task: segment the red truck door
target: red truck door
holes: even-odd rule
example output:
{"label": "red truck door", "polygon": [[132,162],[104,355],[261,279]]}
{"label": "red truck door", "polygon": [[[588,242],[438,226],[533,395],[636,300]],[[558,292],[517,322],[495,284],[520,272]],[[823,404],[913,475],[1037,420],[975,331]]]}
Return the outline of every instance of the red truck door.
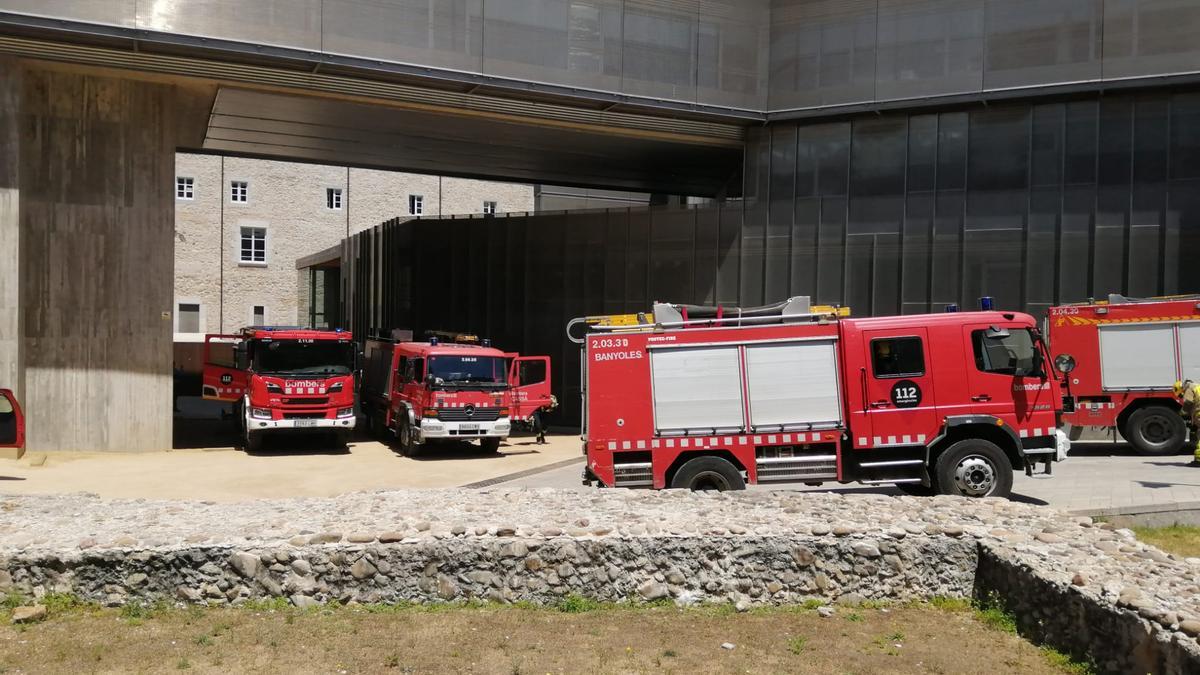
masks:
{"label": "red truck door", "polygon": [[235,349],[242,341],[238,336],[209,334],[205,336],[204,355],[204,363],[202,379],[202,395],[204,399],[227,401],[240,401],[248,386],[249,376],[246,370],[238,368],[235,359]]}
{"label": "red truck door", "polygon": [[5,389],[0,389],[0,447],[8,447],[19,448],[23,447],[25,431],[23,413],[12,391]]}
{"label": "red truck door", "polygon": [[997,327],[981,323],[964,325],[964,337],[969,347],[968,358],[973,360],[973,368],[968,364],[966,377],[972,413],[992,415],[1014,426],[1022,437],[1052,435],[1055,427],[1055,392],[1048,379],[1041,374],[1051,365],[1040,361],[1037,340],[1028,329],[1019,327]]}
{"label": "red truck door", "polygon": [[927,329],[920,327],[903,327],[894,329],[864,330],[863,335],[866,352],[865,370],[861,373],[866,409],[854,412],[851,418],[857,418],[854,429],[855,447],[878,447],[925,444],[936,434],[939,426],[933,380],[930,374],[930,349]]}
{"label": "red truck door", "polygon": [[509,383],[513,390],[513,399],[511,417],[516,420],[527,420],[536,410],[550,405],[552,401],[550,382],[550,358],[546,356],[513,357],[509,372]]}

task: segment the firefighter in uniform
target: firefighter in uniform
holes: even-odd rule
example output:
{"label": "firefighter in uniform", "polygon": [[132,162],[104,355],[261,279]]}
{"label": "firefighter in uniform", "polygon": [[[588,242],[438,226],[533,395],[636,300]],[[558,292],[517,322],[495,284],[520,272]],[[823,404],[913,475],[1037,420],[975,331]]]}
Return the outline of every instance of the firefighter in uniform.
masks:
{"label": "firefighter in uniform", "polygon": [[1181,403],[1181,415],[1187,420],[1190,430],[1198,437],[1197,444],[1193,450],[1193,465],[1200,466],[1200,386],[1189,380],[1175,382],[1174,393]]}

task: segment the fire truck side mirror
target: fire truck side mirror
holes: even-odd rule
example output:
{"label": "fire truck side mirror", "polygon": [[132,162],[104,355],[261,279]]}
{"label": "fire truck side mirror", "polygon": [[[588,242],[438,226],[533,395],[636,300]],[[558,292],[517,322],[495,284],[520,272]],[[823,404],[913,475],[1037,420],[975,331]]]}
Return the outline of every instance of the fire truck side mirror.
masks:
{"label": "fire truck side mirror", "polygon": [[1068,374],[1075,369],[1076,363],[1074,357],[1069,354],[1059,354],[1054,361],[1055,368],[1064,374]]}

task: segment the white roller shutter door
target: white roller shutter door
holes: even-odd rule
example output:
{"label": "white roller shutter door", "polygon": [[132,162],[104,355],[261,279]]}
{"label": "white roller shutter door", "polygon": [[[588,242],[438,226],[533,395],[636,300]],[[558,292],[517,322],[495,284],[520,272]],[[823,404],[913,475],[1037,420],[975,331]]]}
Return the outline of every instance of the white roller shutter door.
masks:
{"label": "white roller shutter door", "polygon": [[744,429],[744,422],[739,349],[735,344],[730,346],[657,349],[650,350],[656,427],[659,432],[716,430],[731,431]]}
{"label": "white roller shutter door", "polygon": [[1173,324],[1129,325],[1116,324],[1099,326],[1102,379],[1103,389],[1112,390],[1156,388],[1170,388],[1176,379],[1177,373],[1174,328]]}
{"label": "white roller shutter door", "polygon": [[1183,379],[1189,379],[1200,384],[1200,324],[1194,323],[1178,324],[1178,333],[1180,360]]}
{"label": "white roller shutter door", "polygon": [[833,340],[822,340],[790,343],[753,345],[746,348],[746,354],[751,424],[752,428],[805,426],[809,425],[826,426],[840,423],[842,418],[837,373],[835,344]]}

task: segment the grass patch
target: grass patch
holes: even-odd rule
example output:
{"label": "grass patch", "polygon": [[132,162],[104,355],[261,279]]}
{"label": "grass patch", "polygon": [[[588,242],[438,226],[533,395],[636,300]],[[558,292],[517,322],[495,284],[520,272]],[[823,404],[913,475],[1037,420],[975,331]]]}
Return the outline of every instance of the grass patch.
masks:
{"label": "grass patch", "polygon": [[789,639],[787,646],[789,652],[795,655],[799,655],[805,652],[807,648],[807,638],[803,636],[796,636]]}
{"label": "grass patch", "polygon": [[1052,666],[1061,670],[1069,675],[1093,675],[1096,671],[1094,664],[1087,662],[1081,662],[1051,647],[1045,646],[1041,646],[1042,657]]}
{"label": "grass patch", "polygon": [[1134,527],[1133,530],[1139,539],[1146,543],[1153,545],[1165,551],[1186,557],[1200,557],[1200,527],[1176,524],[1164,527]]}

